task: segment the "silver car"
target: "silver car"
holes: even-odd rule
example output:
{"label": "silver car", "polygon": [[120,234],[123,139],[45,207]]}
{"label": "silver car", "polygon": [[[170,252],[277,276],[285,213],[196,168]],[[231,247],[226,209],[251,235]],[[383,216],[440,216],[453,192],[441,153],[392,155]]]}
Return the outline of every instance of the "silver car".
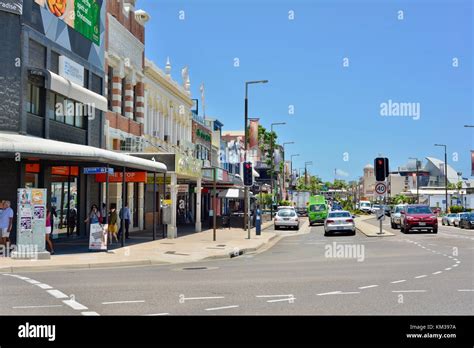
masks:
{"label": "silver car", "polygon": [[391,227],[392,229],[396,229],[400,228],[401,220],[401,211],[403,211],[406,206],[407,205],[400,204],[396,206],[395,206],[392,211],[390,216],[391,222]]}
{"label": "silver car", "polygon": [[277,230],[281,228],[281,227],[292,228],[299,230],[299,219],[297,214],[295,210],[293,209],[280,209],[275,216],[274,221],[274,229]]}
{"label": "silver car", "polygon": [[461,217],[462,217],[469,214],[470,213],[464,212],[462,213],[453,214],[456,216],[453,219],[452,225],[455,226],[459,226],[459,221],[460,223]]}
{"label": "silver car", "polygon": [[329,212],[324,224],[325,237],[331,233],[339,231],[344,232],[349,232],[353,235],[356,235],[356,230],[354,220],[352,215],[347,211],[339,210],[341,211],[333,211]]}
{"label": "silver car", "polygon": [[442,217],[442,225],[454,226],[454,221],[456,217],[456,214],[448,214]]}

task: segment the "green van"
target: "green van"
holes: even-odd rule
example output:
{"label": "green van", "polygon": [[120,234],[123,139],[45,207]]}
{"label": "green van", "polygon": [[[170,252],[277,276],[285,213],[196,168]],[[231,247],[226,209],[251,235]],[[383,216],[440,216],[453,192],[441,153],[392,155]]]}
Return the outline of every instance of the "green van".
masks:
{"label": "green van", "polygon": [[308,213],[309,222],[310,226],[316,223],[323,223],[327,217],[329,208],[325,198],[321,195],[317,195],[315,196],[311,196],[309,200],[307,209]]}

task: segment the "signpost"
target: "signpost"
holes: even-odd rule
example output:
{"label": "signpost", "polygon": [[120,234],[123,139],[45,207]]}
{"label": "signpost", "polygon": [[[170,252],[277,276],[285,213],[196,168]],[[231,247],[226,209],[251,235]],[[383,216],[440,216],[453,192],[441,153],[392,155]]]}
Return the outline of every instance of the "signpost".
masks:
{"label": "signpost", "polygon": [[380,207],[377,211],[376,213],[377,217],[377,220],[379,220],[380,229],[378,234],[383,234],[382,223],[382,222],[385,218],[385,214],[384,209],[381,203],[385,200],[386,195],[387,191],[387,183],[384,181],[378,181],[380,182],[376,182],[375,189],[375,191],[379,199]]}

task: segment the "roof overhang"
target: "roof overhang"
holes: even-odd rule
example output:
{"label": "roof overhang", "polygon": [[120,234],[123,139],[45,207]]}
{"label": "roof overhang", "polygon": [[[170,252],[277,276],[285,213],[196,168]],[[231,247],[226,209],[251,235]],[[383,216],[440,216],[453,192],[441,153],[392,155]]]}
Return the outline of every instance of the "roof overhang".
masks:
{"label": "roof overhang", "polygon": [[8,155],[13,157],[12,154],[20,153],[23,158],[30,156],[35,158],[52,160],[97,163],[108,164],[112,166],[117,166],[153,172],[166,172],[167,168],[165,164],[158,162],[132,156],[117,152],[107,150],[90,146],[82,145],[35,137],[9,133],[0,133],[0,156]]}

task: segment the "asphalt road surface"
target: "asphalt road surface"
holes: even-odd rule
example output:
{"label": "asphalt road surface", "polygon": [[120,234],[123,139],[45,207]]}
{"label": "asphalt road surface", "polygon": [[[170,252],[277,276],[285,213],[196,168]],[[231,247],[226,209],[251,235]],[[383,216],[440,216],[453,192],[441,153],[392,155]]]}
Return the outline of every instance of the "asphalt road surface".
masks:
{"label": "asphalt road surface", "polygon": [[[17,274],[0,274],[0,315],[257,315],[261,314],[278,315],[298,314],[303,315],[466,315],[474,314],[474,283],[473,278],[474,230],[461,230],[457,228],[440,226],[438,234],[423,233],[403,234],[396,230],[393,237],[368,237],[359,233],[355,236],[338,235],[324,238],[322,226],[313,226],[309,233],[282,238],[272,247],[258,254],[245,254],[235,258],[189,264],[62,271],[36,272]],[[384,223],[385,228],[390,229],[388,218]],[[278,233],[291,235],[291,231]]]}

